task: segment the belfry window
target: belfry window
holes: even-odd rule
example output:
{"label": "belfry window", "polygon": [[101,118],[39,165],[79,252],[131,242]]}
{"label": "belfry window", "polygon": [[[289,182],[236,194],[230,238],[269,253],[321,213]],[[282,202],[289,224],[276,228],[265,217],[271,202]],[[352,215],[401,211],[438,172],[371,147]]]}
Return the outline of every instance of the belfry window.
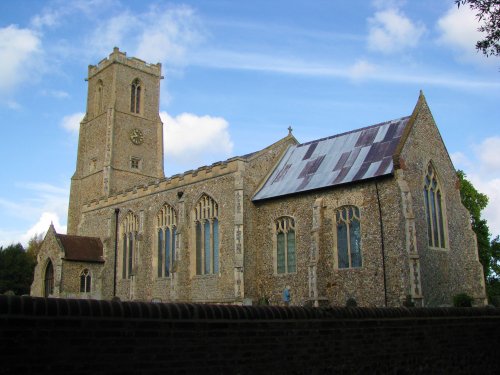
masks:
{"label": "belfry window", "polygon": [[95,98],[95,105],[96,115],[102,113],[103,109],[103,89],[104,89],[102,80],[98,80],[96,87]]}
{"label": "belfry window", "polygon": [[139,79],[136,79],[132,82],[131,87],[131,96],[130,111],[133,113],[140,113],[141,97],[141,85]]}
{"label": "belfry window", "polygon": [[362,266],[361,240],[360,221],[360,213],[358,207],[354,206],[344,206],[336,210],[335,214],[336,226],[336,238],[337,264],[338,268],[358,268]]}
{"label": "belfry window", "polygon": [[444,201],[442,191],[434,168],[430,162],[427,169],[423,191],[424,197],[424,202],[426,213],[426,219],[428,238],[428,244],[430,247],[441,248],[446,248],[446,229],[444,213]]}
{"label": "belfry window", "polygon": [[217,274],[219,271],[219,233],[218,210],[218,204],[212,198],[207,195],[203,195],[195,206],[195,233],[196,255],[196,275],[209,274]]}
{"label": "belfry window", "polygon": [[54,286],[54,270],[53,265],[50,259],[49,259],[48,263],[45,269],[44,284],[44,297],[48,297],[53,294]]}
{"label": "belfry window", "polygon": [[136,240],[138,232],[139,225],[137,216],[130,211],[122,222],[121,227],[121,237],[122,241],[121,250],[121,259],[122,279],[132,278],[130,277],[134,275],[135,262],[135,253],[137,245]]}
{"label": "belfry window", "polygon": [[157,237],[157,277],[169,277],[172,270],[176,255],[177,222],[177,218],[175,210],[169,205],[165,204],[157,215],[157,225],[156,229]]}
{"label": "belfry window", "polygon": [[80,277],[80,292],[83,293],[89,293],[91,290],[91,275],[89,269],[85,269],[81,272]]}
{"label": "belfry window", "polygon": [[292,273],[296,272],[296,256],[295,225],[294,218],[286,216],[275,220],[276,252],[276,270],[277,274]]}

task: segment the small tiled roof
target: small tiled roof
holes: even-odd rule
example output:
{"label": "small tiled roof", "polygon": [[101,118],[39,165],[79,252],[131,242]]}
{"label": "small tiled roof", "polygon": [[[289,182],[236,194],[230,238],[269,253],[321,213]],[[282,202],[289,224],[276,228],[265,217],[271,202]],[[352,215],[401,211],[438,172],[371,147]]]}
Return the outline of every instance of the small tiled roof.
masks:
{"label": "small tiled roof", "polygon": [[386,175],[393,173],[393,155],[400,140],[404,129],[410,120],[409,116],[341,134],[290,147],[262,187],[254,197],[253,201],[263,200],[301,192],[325,188]]}
{"label": "small tiled roof", "polygon": [[79,236],[72,235],[56,234],[56,235],[62,246],[65,254],[64,259],[67,260],[87,262],[104,262],[103,255],[103,246],[101,241],[99,238]]}

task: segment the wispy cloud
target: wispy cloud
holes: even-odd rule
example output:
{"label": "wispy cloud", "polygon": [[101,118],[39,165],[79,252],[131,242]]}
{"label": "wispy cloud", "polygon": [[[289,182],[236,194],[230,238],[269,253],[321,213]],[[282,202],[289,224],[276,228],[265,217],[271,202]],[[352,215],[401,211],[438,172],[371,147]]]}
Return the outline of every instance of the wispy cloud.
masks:
{"label": "wispy cloud", "polygon": [[310,60],[306,61],[292,57],[277,57],[261,54],[219,50],[204,50],[191,58],[191,64],[208,68],[221,69],[247,70],[281,74],[322,77],[323,78],[355,80],[360,77],[364,80],[368,80],[387,83],[427,85],[457,88],[469,90],[488,89],[496,90],[500,88],[500,83],[491,81],[482,81],[475,78],[463,77],[443,74],[409,70],[401,71],[401,67],[379,64],[375,65],[366,60],[357,60],[350,64],[340,65],[319,61]]}
{"label": "wispy cloud", "polygon": [[99,55],[109,53],[114,46],[119,46],[133,55],[150,62],[161,62],[170,65],[183,64],[189,49],[203,39],[203,33],[200,22],[193,8],[183,5],[172,5],[164,6],[156,5],[141,13],[135,13],[125,10],[107,19],[103,19],[96,27],[94,32],[87,38],[86,45]]}

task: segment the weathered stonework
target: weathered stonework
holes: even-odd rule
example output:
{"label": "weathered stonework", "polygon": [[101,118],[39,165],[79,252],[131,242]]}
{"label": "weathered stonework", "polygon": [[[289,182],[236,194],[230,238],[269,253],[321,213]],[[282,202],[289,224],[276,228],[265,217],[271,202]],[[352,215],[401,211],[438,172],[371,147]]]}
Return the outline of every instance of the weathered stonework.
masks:
{"label": "weathered stonework", "polygon": [[[298,143],[290,132],[285,138],[260,151],[166,178],[163,174],[162,125],[158,115],[161,67],[133,59],[116,49],[108,58],[89,68],[89,91],[86,116],[81,125],[77,166],[72,182],[68,219],[68,234],[100,238],[103,247],[102,263],[65,260],[65,250],[58,244],[55,231],[49,230],[42,248],[31,293],[36,296],[44,295],[44,280],[47,261],[51,259],[55,273],[54,296],[131,300],[218,303],[235,304],[265,302],[281,305],[284,286],[290,286],[292,305],[344,305],[352,297],[361,306],[399,306],[410,296],[416,305],[448,305],[454,293],[467,292],[481,305],[485,300],[483,277],[467,212],[461,203],[454,169],[425,100],[421,95],[394,155],[394,172],[385,176],[253,202],[252,200],[289,148]],[[447,246],[443,249],[429,248],[424,200],[422,191],[428,163],[434,166],[443,189]],[[359,212],[362,266],[353,268],[340,268],[338,263],[336,211],[345,206],[356,206]],[[201,245],[197,241],[197,207],[204,198],[217,204],[218,263],[213,272],[197,273],[197,249],[201,252]],[[159,275],[158,238],[158,214],[168,204],[176,216],[174,260],[168,275]],[[277,273],[277,238],[275,221],[283,217],[293,218],[296,267],[289,273]],[[137,77],[143,87],[140,112],[130,112],[130,83]],[[79,293],[79,276],[85,267],[92,272],[93,288],[91,293]],[[123,237],[133,244],[133,255],[128,260]],[[139,129],[142,138],[137,143],[131,142],[131,131]],[[214,232],[206,230],[207,241],[214,242]],[[131,217],[135,224],[124,229]],[[132,158],[139,160],[135,168],[131,163]]]}

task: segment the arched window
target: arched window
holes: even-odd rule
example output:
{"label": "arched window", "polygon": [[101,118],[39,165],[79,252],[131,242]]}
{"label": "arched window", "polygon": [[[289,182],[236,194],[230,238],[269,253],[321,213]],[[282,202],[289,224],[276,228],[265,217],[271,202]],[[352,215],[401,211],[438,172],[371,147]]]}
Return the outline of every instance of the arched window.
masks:
{"label": "arched window", "polygon": [[45,269],[44,284],[44,297],[49,297],[52,293],[53,295],[54,285],[54,272],[53,265],[50,259],[49,259],[48,263]]}
{"label": "arched window", "polygon": [[279,274],[296,272],[296,268],[295,223],[292,217],[285,216],[275,220],[276,251],[276,272]]}
{"label": "arched window", "polygon": [[91,275],[89,269],[84,269],[80,274],[80,292],[83,293],[89,293],[91,290]]}
{"label": "arched window", "polygon": [[157,236],[157,277],[169,277],[175,260],[177,225],[177,216],[175,210],[170,205],[165,204],[157,215],[157,226],[156,230]]}
{"label": "arched window", "polygon": [[343,206],[336,210],[335,214],[336,228],[336,236],[337,262],[338,268],[358,268],[362,266],[361,240],[360,225],[360,213],[358,207],[354,206]]}
{"label": "arched window", "polygon": [[102,80],[98,80],[96,87],[95,100],[95,106],[96,114],[98,114],[102,113],[103,109],[103,84]]}
{"label": "arched window", "polygon": [[427,224],[428,242],[429,246],[437,248],[446,248],[446,236],[445,232],[446,228],[445,224],[443,194],[437,177],[436,172],[431,163],[428,164],[423,190]]}
{"label": "arched window", "polygon": [[195,233],[196,255],[196,275],[209,274],[217,274],[219,271],[219,235],[218,212],[218,205],[210,196],[203,195],[195,206]]}
{"label": "arched window", "polygon": [[121,227],[121,232],[122,244],[121,248],[122,252],[122,278],[125,279],[129,278],[133,275],[133,271],[135,266],[135,260],[134,253],[136,245],[136,238],[138,231],[139,225],[137,216],[130,212],[129,212],[122,222]]}
{"label": "arched window", "polygon": [[130,111],[133,113],[140,113],[141,95],[141,85],[139,79],[136,79],[132,82],[131,87],[131,100]]}

